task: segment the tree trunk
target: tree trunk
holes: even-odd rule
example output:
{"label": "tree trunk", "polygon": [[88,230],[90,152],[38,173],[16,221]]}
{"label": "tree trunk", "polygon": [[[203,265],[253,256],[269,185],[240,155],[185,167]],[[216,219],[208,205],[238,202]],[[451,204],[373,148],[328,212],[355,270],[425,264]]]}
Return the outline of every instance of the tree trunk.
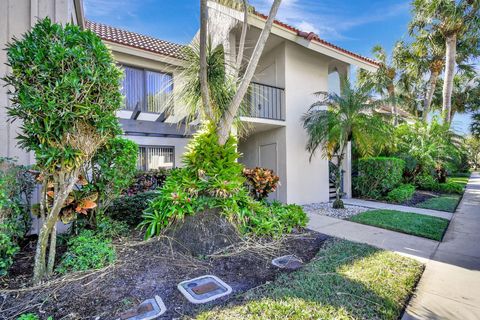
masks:
{"label": "tree trunk", "polygon": [[56,246],[57,232],[56,223],[55,223],[52,228],[51,232],[50,233],[50,239],[49,252],[47,268],[47,274],[48,276],[52,274],[53,272],[55,261],[56,250]]}
{"label": "tree trunk", "polygon": [[394,126],[397,126],[398,124],[398,110],[396,102],[395,91],[394,85],[392,84],[388,87],[389,99],[391,100],[393,116],[393,122]]}
{"label": "tree trunk", "polygon": [[233,121],[236,115],[253,77],[257,66],[268,38],[276,15],[282,0],[274,0],[268,18],[257,42],[244,75],[235,95],[227,109],[218,124],[217,131],[219,138],[219,143],[223,146],[229,137]]}
{"label": "tree trunk", "polygon": [[440,73],[436,70],[431,70],[430,77],[427,86],[427,90],[425,95],[424,104],[424,108],[422,117],[424,122],[427,122],[427,116],[430,110],[430,108],[435,90],[437,81],[439,74]]}
{"label": "tree trunk", "polygon": [[[68,196],[73,189],[78,178],[78,170],[76,170],[70,174],[60,173],[56,173],[57,176],[55,180],[55,190],[53,204],[46,216],[40,231],[36,249],[34,268],[33,283],[36,284],[40,283],[44,278],[48,272],[48,269],[46,263],[46,253],[48,245],[49,236],[51,235],[52,230],[56,230],[55,225],[59,219],[60,212]],[[49,268],[51,259],[53,259],[53,264],[55,257],[55,249],[50,248],[49,261]],[[52,239],[52,243],[56,244],[56,237]],[[44,201],[48,201],[46,198]]]}
{"label": "tree trunk", "polygon": [[456,50],[457,42],[457,34],[453,34],[446,37],[445,73],[443,89],[442,95],[443,99],[442,108],[442,114],[444,118],[444,123],[451,123],[451,108],[453,85],[453,81],[455,69]]}
{"label": "tree trunk", "polygon": [[236,62],[236,67],[235,71],[237,76],[238,76],[242,64],[244,51],[246,36],[247,31],[248,27],[248,2],[247,0],[243,0],[244,10],[244,19],[242,27],[241,35],[240,39],[238,52]]}
{"label": "tree trunk", "polygon": [[212,121],[214,117],[212,109],[210,105],[209,89],[208,82],[208,78],[207,51],[207,41],[208,33],[207,29],[208,19],[208,13],[207,0],[201,0],[200,11],[200,45],[199,49],[200,67],[199,76],[200,80],[201,96],[203,105],[206,112],[206,116]]}

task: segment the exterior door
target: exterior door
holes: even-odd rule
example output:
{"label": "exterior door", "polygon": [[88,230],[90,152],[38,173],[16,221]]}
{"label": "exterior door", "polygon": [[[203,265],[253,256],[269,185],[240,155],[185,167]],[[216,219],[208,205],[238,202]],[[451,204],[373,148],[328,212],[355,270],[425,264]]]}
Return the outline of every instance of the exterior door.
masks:
{"label": "exterior door", "polygon": [[[277,145],[276,143],[272,143],[270,144],[262,145],[260,146],[259,155],[259,166],[263,168],[265,168],[272,169],[278,176],[277,165]],[[277,195],[278,191],[274,191],[276,192],[271,193],[268,198],[270,200],[277,200]]]}

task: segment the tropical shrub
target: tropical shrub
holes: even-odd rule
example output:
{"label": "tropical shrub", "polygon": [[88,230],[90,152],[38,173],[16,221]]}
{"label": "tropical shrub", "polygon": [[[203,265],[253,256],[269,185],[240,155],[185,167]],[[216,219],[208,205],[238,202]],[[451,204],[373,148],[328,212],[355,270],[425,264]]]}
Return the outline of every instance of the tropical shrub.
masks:
{"label": "tropical shrub", "polygon": [[389,192],[386,198],[389,201],[399,203],[404,202],[410,200],[413,196],[415,192],[415,186],[411,184],[402,184]]}
{"label": "tropical shrub", "polygon": [[66,273],[70,271],[82,271],[92,269],[100,269],[114,262],[116,258],[115,250],[111,242],[111,240],[100,237],[90,230],[84,230],[77,236],[73,237],[69,240],[67,245],[68,247],[67,251],[62,258],[60,264],[56,270],[61,273]]}
{"label": "tropical shrub", "polygon": [[13,262],[14,256],[19,249],[18,243],[30,229],[30,197],[36,183],[34,177],[29,171],[28,167],[16,165],[14,160],[4,158],[0,158],[0,276],[4,276]]}
{"label": "tropical shrub", "polygon": [[249,191],[252,197],[257,200],[261,200],[267,198],[270,193],[275,192],[279,183],[279,177],[275,174],[273,170],[266,168],[257,167],[253,169],[245,168],[243,170],[243,174],[246,179],[246,184]]}
{"label": "tropical shrub", "polygon": [[89,189],[98,194],[98,207],[103,211],[107,209],[111,202],[125,191],[131,184],[134,178],[136,171],[138,151],[138,145],[134,142],[128,139],[117,137],[108,141],[95,155],[85,168],[84,175],[90,179]]}
{"label": "tropical shrub", "polygon": [[266,204],[253,199],[244,185],[245,179],[242,175],[242,166],[237,161],[239,155],[236,148],[236,140],[232,135],[223,146],[218,143],[218,137],[213,127],[207,125],[191,141],[184,159],[185,168],[173,170],[166,180],[163,186],[158,192],[158,196],[150,203],[143,216],[143,220],[140,226],[146,229],[146,238],[160,234],[164,229],[174,223],[182,220],[187,215],[191,215],[207,209],[220,208],[223,216],[237,227],[242,233],[254,233],[273,236],[287,232],[292,228],[302,226],[294,223],[301,223],[307,219],[305,213],[297,211],[292,207],[287,210],[280,210],[278,205],[271,208]]}
{"label": "tropical shrub", "polygon": [[128,188],[124,193],[129,196],[132,196],[143,192],[152,191],[162,187],[171,170],[176,170],[174,169],[166,169],[162,168],[157,170],[141,171],[137,172],[135,176],[134,181]]}
{"label": "tropical shrub", "polygon": [[128,236],[130,230],[129,226],[126,222],[122,221],[118,221],[104,215],[98,215],[96,220],[96,227],[94,231],[96,235],[102,238],[107,239],[114,239],[120,237]]}
{"label": "tropical shrub", "polygon": [[358,164],[358,175],[355,180],[355,188],[360,196],[374,199],[378,199],[396,187],[401,183],[405,165],[405,161],[397,158],[389,157],[374,157],[368,158],[359,159]]}
{"label": "tropical shrub", "polygon": [[[52,186],[59,191],[51,206],[45,203],[41,207],[40,215],[43,219],[44,223],[39,233],[38,248],[34,268],[34,283],[38,283],[53,270],[55,251],[55,237],[49,238],[54,232],[64,203],[76,184],[82,168],[108,140],[120,134],[121,130],[115,112],[122,106],[122,97],[119,89],[123,73],[117,66],[110,51],[98,36],[92,32],[71,24],[62,25],[52,23],[48,17],[39,22],[21,37],[10,42],[7,46],[7,56],[11,71],[3,80],[14,89],[10,91],[11,106],[8,111],[9,120],[19,120],[21,125],[18,138],[20,146],[25,150],[34,152],[37,167],[43,179],[41,199],[46,202],[47,187]],[[49,241],[51,245],[48,262],[46,257]]]}
{"label": "tropical shrub", "polygon": [[158,195],[156,192],[151,191],[139,193],[131,196],[126,195],[121,196],[114,200],[109,208],[106,210],[105,215],[108,216],[117,221],[121,221],[127,223],[130,227],[135,227],[143,220],[142,216],[144,210],[148,207],[151,200],[155,199]]}
{"label": "tropical shrub", "polygon": [[444,179],[447,171],[455,171],[463,161],[464,153],[461,146],[461,138],[449,130],[449,126],[439,123],[435,117],[430,123],[419,121],[413,124],[402,124],[397,127],[394,134],[396,149],[395,156],[405,159],[407,164],[405,174],[407,182],[414,181],[418,175],[432,175],[435,171],[440,179]]}

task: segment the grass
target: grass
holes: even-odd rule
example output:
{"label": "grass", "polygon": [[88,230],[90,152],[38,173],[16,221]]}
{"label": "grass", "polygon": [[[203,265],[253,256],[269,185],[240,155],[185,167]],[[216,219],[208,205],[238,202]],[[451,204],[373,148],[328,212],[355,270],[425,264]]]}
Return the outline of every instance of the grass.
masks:
{"label": "grass", "polygon": [[289,319],[293,320],[308,319],[340,320],[361,319],[398,319],[415,286],[423,271],[423,266],[415,260],[365,245],[342,240],[328,240],[315,259],[299,271],[288,274],[283,274],[276,280],[242,295],[234,302],[224,307],[217,307],[212,310],[198,314],[197,319],[215,319],[222,320],[245,319]]}
{"label": "grass", "polygon": [[464,187],[467,185],[469,178],[470,177],[448,177],[447,180],[447,182],[454,182],[460,184]]}
{"label": "grass", "polygon": [[454,194],[450,194],[448,195],[444,195],[426,200],[426,201],[416,204],[416,207],[423,208],[450,212],[454,212],[456,208],[461,196],[459,195]]}
{"label": "grass", "polygon": [[414,213],[391,210],[374,210],[361,213],[350,218],[351,221],[395,231],[422,237],[439,241],[442,239],[444,232],[448,225],[449,221],[446,219],[424,215]]}

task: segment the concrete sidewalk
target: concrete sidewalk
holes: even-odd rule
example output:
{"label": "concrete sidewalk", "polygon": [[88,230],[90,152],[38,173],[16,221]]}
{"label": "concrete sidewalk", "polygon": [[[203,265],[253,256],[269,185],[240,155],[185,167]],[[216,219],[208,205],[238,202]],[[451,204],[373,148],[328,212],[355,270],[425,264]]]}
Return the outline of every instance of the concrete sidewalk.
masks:
{"label": "concrete sidewalk", "polygon": [[406,320],[417,319],[456,319],[461,320],[480,319],[480,177],[479,173],[474,173],[470,179],[464,196],[452,219],[443,241],[435,251],[431,259],[427,262],[425,271],[415,293],[402,319]]}
{"label": "concrete sidewalk", "polygon": [[392,204],[373,201],[369,201],[360,199],[355,199],[343,199],[344,203],[349,205],[353,205],[367,208],[376,209],[384,209],[400,211],[405,212],[411,212],[431,216],[443,218],[450,220],[454,214],[447,212],[427,209],[405,206]]}
{"label": "concrete sidewalk", "polygon": [[320,215],[313,213],[309,213],[309,221],[308,228],[324,234],[356,242],[365,243],[379,248],[396,252],[419,260],[425,263],[433,254],[438,246],[439,242],[432,240],[375,227],[356,223],[348,221]]}

